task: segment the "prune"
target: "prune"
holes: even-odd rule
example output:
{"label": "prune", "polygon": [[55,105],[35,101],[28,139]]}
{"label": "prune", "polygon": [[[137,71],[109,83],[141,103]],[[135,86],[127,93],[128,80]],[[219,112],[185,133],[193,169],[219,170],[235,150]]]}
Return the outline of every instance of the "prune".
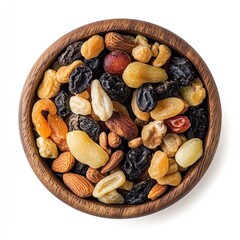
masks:
{"label": "prune", "polygon": [[191,127],[183,134],[189,139],[195,138],[199,138],[203,140],[207,132],[208,128],[208,116],[207,111],[203,108],[194,109],[196,108],[191,108],[184,114],[189,118],[191,125]]}
{"label": "prune", "polygon": [[60,55],[58,59],[58,63],[59,62],[63,65],[68,65],[75,61],[76,60],[80,59],[82,56],[80,50],[81,47],[83,43],[82,41],[78,41],[80,42],[75,42],[71,44],[66,48],[65,52]]}
{"label": "prune", "polygon": [[107,73],[103,73],[99,80],[103,88],[112,100],[122,102],[130,95],[131,91],[130,89],[124,82],[121,78],[120,76],[113,74]]}
{"label": "prune", "polygon": [[57,113],[59,117],[64,118],[70,113],[69,100],[69,96],[67,92],[63,90],[61,90],[57,95],[54,100],[55,104],[57,108]]}
{"label": "prune", "polygon": [[189,60],[185,58],[181,57],[173,57],[169,67],[169,73],[173,80],[179,82],[179,83],[181,86],[185,86],[190,85],[191,82],[195,79],[196,75],[195,70],[194,72],[193,66]]}
{"label": "prune", "polygon": [[177,96],[178,94],[179,86],[178,82],[172,80],[168,80],[163,83],[157,84],[155,88],[155,93],[156,91],[158,100],[161,100],[165,98]]}
{"label": "prune", "polygon": [[69,77],[69,91],[73,94],[77,94],[82,92],[86,90],[90,85],[93,79],[93,74],[92,69],[86,66],[79,66],[81,67],[76,67],[72,72]]}
{"label": "prune", "polygon": [[132,181],[138,178],[142,173],[148,165],[151,158],[151,151],[147,148],[143,146],[133,149],[130,149],[126,154],[124,162],[122,168],[128,180]]}
{"label": "prune", "polygon": [[88,165],[83,164],[80,162],[76,160],[74,165],[72,169],[71,168],[71,172],[76,173],[81,175],[86,176],[86,173],[88,169]]}
{"label": "prune", "polygon": [[145,202],[147,199],[148,194],[151,189],[153,186],[155,181],[149,179],[136,185],[132,188],[132,190],[127,193],[124,198],[125,198],[125,202],[128,204],[136,204]]}
{"label": "prune", "polygon": [[137,92],[136,99],[137,104],[139,109],[144,112],[149,112],[153,110],[156,107],[158,98],[157,99],[157,94],[152,85],[153,84],[143,84],[138,90]]}
{"label": "prune", "polygon": [[96,142],[98,142],[99,137],[100,133],[100,127],[99,123],[90,117],[86,116],[82,116],[77,114],[72,114],[69,119],[69,131],[77,130],[81,130],[88,134],[89,137]]}

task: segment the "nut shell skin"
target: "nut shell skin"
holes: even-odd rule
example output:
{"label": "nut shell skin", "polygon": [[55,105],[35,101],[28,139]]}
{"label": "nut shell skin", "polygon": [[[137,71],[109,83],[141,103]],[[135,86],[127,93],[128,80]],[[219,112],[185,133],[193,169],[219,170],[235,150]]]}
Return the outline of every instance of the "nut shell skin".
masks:
{"label": "nut shell skin", "polygon": [[138,129],[134,122],[133,122],[131,118],[119,112],[113,112],[112,117],[105,122],[106,126],[113,132],[119,136],[127,140],[131,140],[138,137]]}
{"label": "nut shell skin", "polygon": [[123,72],[128,65],[130,62],[131,64],[131,59],[127,53],[123,51],[119,50],[115,50],[111,52],[105,57],[103,65],[105,72],[109,73],[114,74],[122,75]]}

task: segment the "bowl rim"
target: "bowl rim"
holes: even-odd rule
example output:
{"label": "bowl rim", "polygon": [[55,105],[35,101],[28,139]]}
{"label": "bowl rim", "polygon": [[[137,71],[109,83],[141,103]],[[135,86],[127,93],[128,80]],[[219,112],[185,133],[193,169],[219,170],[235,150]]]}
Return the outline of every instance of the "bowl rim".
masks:
{"label": "bowl rim", "polygon": [[[170,31],[158,25],[141,20],[129,19],[108,19],[87,24],[73,30],[61,37],[46,49],[34,64],[25,82],[20,99],[19,106],[19,130],[23,148],[29,163],[38,178],[48,190],[58,198],[70,206],[83,212],[102,217],[115,218],[126,218],[142,216],[159,211],[171,205],[176,202],[188,193],[200,180],[206,171],[213,159],[220,137],[222,116],[220,99],[217,87],[212,75],[206,64],[197,52],[185,41],[177,35]],[[31,112],[37,88],[41,80],[45,70],[50,67],[58,54],[70,44],[76,41],[85,39],[95,34],[103,34],[112,31],[136,34],[141,34],[147,37],[165,44],[190,60],[198,71],[207,91],[209,119],[209,129],[204,142],[204,151],[203,155],[189,170],[179,186],[172,188],[165,194],[156,200],[136,205],[108,205],[88,199],[82,199],[78,197],[67,188],[55,175],[40,156],[37,149],[31,121]]]}

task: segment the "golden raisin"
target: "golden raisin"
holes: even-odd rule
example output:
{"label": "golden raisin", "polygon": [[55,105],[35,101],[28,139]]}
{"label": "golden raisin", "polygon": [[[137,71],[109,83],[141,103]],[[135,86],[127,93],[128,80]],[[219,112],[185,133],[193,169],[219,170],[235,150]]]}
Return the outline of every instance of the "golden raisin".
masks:
{"label": "golden raisin", "polygon": [[169,161],[167,157],[166,153],[165,153],[161,151],[156,151],[154,154],[152,160],[151,158],[151,163],[149,168],[148,171],[151,178],[157,180],[162,177],[168,172],[169,168]]}
{"label": "golden raisin", "polygon": [[85,58],[86,59],[90,59],[96,57],[101,53],[104,48],[104,38],[99,35],[94,35],[86,41],[84,42],[81,48],[81,53]]}

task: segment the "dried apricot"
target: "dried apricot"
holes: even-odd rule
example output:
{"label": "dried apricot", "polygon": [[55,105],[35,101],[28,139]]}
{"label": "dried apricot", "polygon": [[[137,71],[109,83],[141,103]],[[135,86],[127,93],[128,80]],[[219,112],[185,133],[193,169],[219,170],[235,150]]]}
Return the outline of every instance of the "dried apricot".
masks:
{"label": "dried apricot", "polygon": [[55,115],[57,111],[57,109],[54,103],[54,102],[49,99],[40,99],[34,104],[32,112],[32,121],[35,127],[37,132],[41,137],[45,137],[46,138],[50,136],[51,132],[51,128],[49,125],[49,124],[43,116],[42,113],[42,111],[48,111],[50,115]]}

